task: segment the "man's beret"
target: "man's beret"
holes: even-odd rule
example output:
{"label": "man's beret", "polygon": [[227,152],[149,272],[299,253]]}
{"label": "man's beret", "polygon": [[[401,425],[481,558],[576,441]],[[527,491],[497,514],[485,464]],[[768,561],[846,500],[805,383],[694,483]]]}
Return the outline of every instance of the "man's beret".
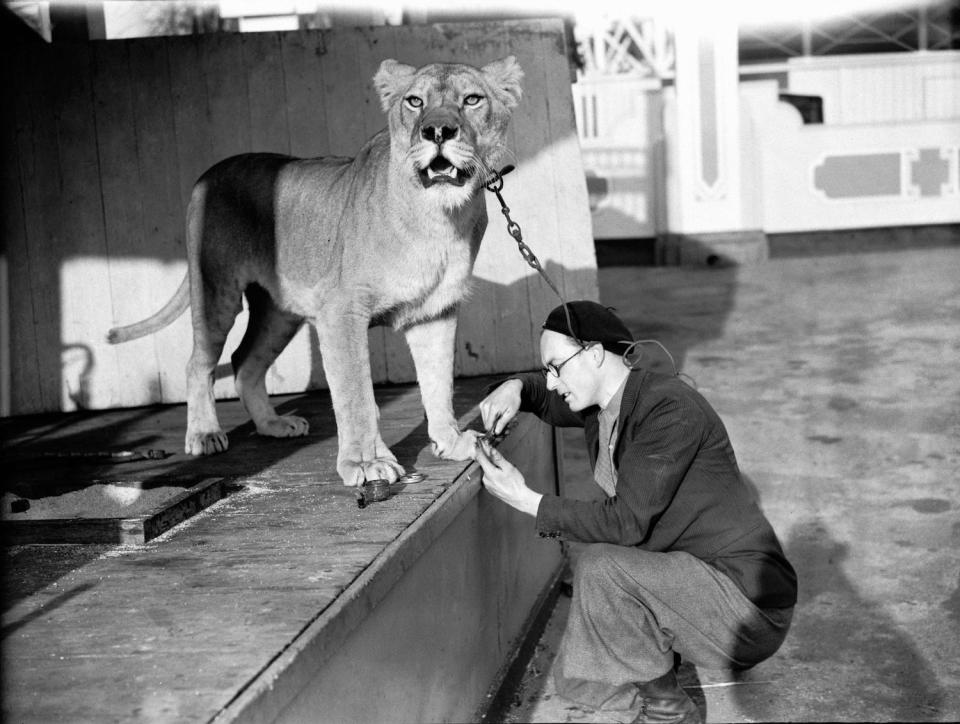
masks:
{"label": "man's beret", "polygon": [[596,302],[585,300],[579,300],[566,303],[569,314],[569,321],[563,305],[559,305],[550,312],[542,328],[562,334],[584,343],[593,342],[601,344],[603,348],[615,354],[622,355],[629,345],[634,341],[631,333],[622,321],[611,309]]}

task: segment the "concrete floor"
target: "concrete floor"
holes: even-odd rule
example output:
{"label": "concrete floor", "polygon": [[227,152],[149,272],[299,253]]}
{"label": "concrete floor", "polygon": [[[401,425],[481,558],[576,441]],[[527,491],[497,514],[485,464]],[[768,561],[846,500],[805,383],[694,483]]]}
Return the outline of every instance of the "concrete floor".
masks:
{"label": "concrete floor", "polygon": [[[790,635],[776,656],[742,675],[683,666],[680,677],[708,722],[795,721],[960,721],[960,373],[960,247],[779,259],[754,266],[714,269],[630,267],[603,268],[600,272],[601,300],[619,309],[637,337],[657,337],[724,418],[743,471],[754,486],[799,575],[799,601]],[[589,721],[590,715],[553,696],[550,669],[569,603],[562,595],[504,721]],[[587,474],[582,449],[568,445],[570,490]]]}

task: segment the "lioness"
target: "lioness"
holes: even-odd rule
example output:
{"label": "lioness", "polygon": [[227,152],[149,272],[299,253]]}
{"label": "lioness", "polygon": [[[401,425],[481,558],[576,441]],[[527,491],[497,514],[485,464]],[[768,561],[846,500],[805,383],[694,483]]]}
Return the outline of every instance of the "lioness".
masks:
{"label": "lioness", "polygon": [[439,63],[417,68],[388,59],[372,78],[389,126],[369,140],[354,158],[299,159],[276,154],[245,154],[226,159],[204,173],[194,187],[186,217],[188,273],[176,294],[160,311],[142,322],[110,330],[109,341],[118,343],[156,332],[191,307],[194,345],[187,369],[187,422],[185,452],[195,455],[226,451],[228,442],[216,416],[213,392],[214,371],[245,294],[250,308],[248,328],[232,359],[238,395],[260,434],[277,437],[302,436],[308,432],[308,422],[299,416],[277,416],[267,396],[264,374],[306,319],[316,327],[338,431],[337,469],[345,484],[355,486],[367,479],[395,480],[404,471],[380,436],[370,368],[367,327],[387,323],[404,333],[412,355],[435,453],[450,460],[470,459],[476,434],[459,430],[451,407],[456,309],[466,293],[474,261],[487,224],[483,185],[505,153],[504,136],[511,112],[520,100],[523,72],[512,55],[479,69],[468,65]]}

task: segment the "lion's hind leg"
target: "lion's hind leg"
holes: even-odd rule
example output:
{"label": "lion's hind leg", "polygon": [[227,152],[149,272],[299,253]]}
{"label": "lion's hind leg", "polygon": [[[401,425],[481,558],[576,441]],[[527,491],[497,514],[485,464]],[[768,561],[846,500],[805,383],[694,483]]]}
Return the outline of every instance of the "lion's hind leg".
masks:
{"label": "lion's hind leg", "polygon": [[242,341],[232,356],[237,391],[242,403],[253,421],[259,434],[274,437],[295,437],[307,435],[310,423],[302,417],[291,415],[278,415],[270,403],[265,384],[266,371],[294,336],[302,323],[302,318],[284,312],[277,308],[269,294],[258,285],[251,285],[246,291],[249,307],[249,321]]}
{"label": "lion's hind leg", "polygon": [[[216,367],[228,333],[242,307],[239,294],[222,291],[218,293],[203,287],[199,294],[191,293],[192,299],[202,298],[202,302],[192,301],[191,308],[194,341],[192,353],[187,366],[187,428],[185,438],[185,453],[193,455],[206,455],[225,451],[228,447],[228,440],[219,423],[216,413],[213,387]],[[191,278],[192,289],[196,289],[199,284]]]}

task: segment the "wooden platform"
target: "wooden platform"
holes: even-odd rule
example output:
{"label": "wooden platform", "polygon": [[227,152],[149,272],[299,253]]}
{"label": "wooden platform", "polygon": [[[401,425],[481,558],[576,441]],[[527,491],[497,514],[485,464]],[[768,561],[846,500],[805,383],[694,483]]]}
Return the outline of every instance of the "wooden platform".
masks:
{"label": "wooden platform", "polygon": [[[483,493],[476,465],[440,461],[430,453],[416,387],[400,386],[377,389],[384,437],[407,469],[425,473],[425,481],[403,487],[389,500],[358,508],[354,490],[344,487],[335,474],[336,434],[326,393],[281,398],[279,407],[308,417],[311,435],[297,440],[265,440],[254,435],[237,402],[219,403],[232,448],[225,454],[196,460],[182,455],[110,466],[74,464],[62,474],[22,478],[13,486],[17,495],[81,488],[99,480],[136,480],[146,486],[203,478],[228,479],[235,492],[190,520],[145,544],[115,546],[38,590],[17,597],[3,618],[3,716],[8,721],[368,721],[467,720],[475,718],[522,640],[525,628],[552,586],[561,560],[556,542],[536,537],[532,521]],[[5,444],[29,449],[180,449],[185,410],[176,406],[86,415],[6,419],[0,426]],[[531,483],[545,491],[556,487],[556,460],[552,431],[528,417],[500,445],[520,460]],[[479,426],[473,408],[489,378],[458,381],[456,407],[462,424]]]}

